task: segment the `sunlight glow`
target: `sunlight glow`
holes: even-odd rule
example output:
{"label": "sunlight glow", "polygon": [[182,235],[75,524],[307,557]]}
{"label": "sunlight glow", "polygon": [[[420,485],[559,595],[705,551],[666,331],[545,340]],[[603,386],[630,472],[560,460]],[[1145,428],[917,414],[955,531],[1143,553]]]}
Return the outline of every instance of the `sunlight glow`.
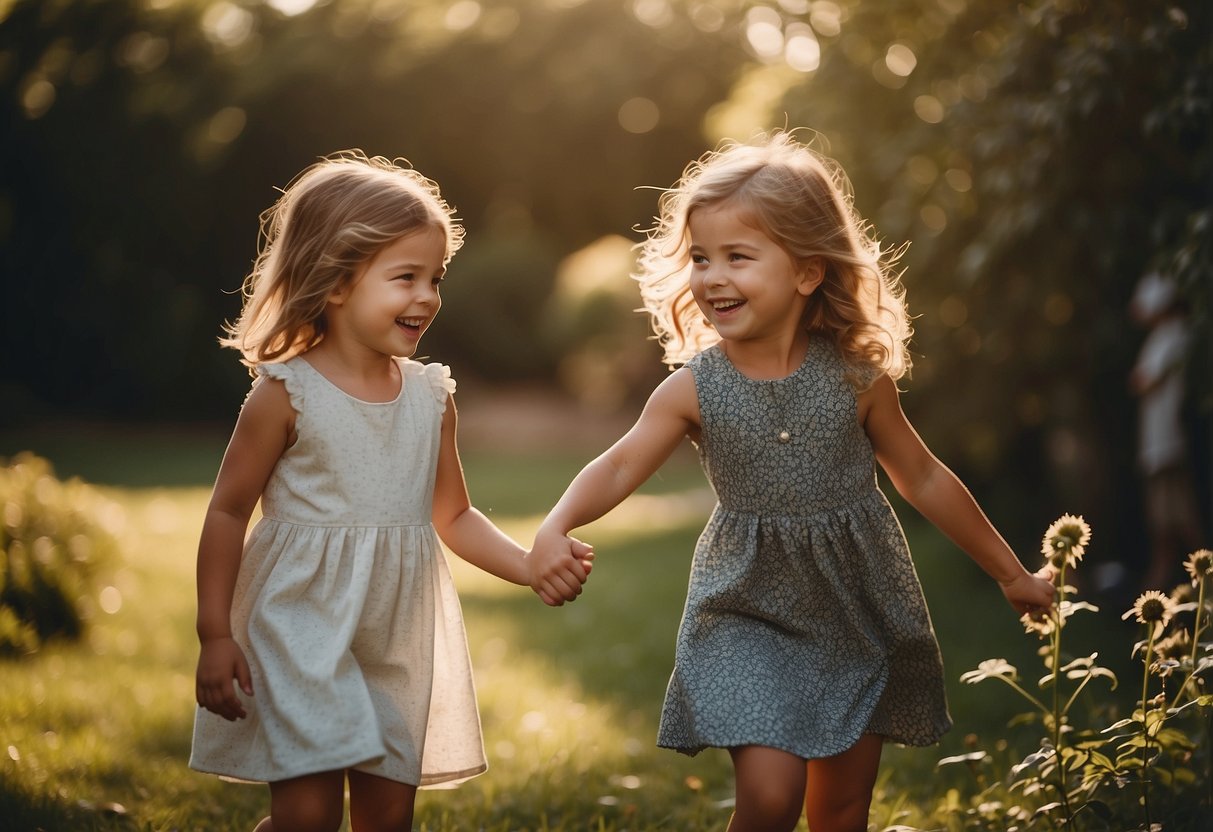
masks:
{"label": "sunlight glow", "polygon": [[693,24],[701,31],[707,33],[717,32],[724,26],[725,16],[722,10],[713,5],[701,4],[690,9],[690,17]]}
{"label": "sunlight glow", "polygon": [[637,20],[653,28],[659,28],[669,25],[675,18],[675,13],[667,0],[635,0],[632,4],[632,12]]}
{"label": "sunlight glow", "polygon": [[927,95],[921,95],[915,98],[913,105],[915,112],[922,121],[931,124],[936,124],[941,122],[944,117],[944,109],[942,104],[938,99],[933,96]]}
{"label": "sunlight glow", "polygon": [[444,24],[449,31],[463,31],[474,25],[480,18],[483,10],[481,4],[475,0],[458,0],[449,7],[444,18]]}
{"label": "sunlight glow", "polygon": [[836,3],[825,0],[819,0],[819,2],[814,2],[809,17],[809,22],[813,29],[823,36],[832,37],[839,35],[841,31],[842,15],[842,10]]}
{"label": "sunlight glow", "polygon": [[965,193],[971,190],[973,184],[971,175],[967,171],[957,168],[952,168],[946,171],[944,175],[945,179],[952,188],[959,193]]}
{"label": "sunlight glow", "polygon": [[945,229],[948,223],[947,214],[940,206],[933,204],[926,204],[920,210],[919,217],[923,224],[930,231],[934,233],[940,233]]}
{"label": "sunlight glow", "polygon": [[652,131],[658,124],[660,117],[660,111],[656,103],[646,97],[635,97],[625,101],[618,111],[618,120],[623,129],[634,134],[643,134]]}
{"label": "sunlight glow", "polygon": [[751,48],[760,58],[771,59],[782,54],[784,46],[784,37],[781,27],[780,15],[771,8],[758,6],[751,9],[746,15],[745,30],[745,37]]}
{"label": "sunlight glow", "polygon": [[252,33],[255,19],[251,13],[229,2],[220,2],[209,6],[202,16],[201,23],[203,31],[212,42],[228,47],[237,47],[244,43]]}
{"label": "sunlight glow", "polygon": [[121,592],[115,586],[107,586],[101,590],[99,597],[99,605],[104,612],[108,614],[115,614],[121,609],[123,601]]}
{"label": "sunlight glow", "polygon": [[304,13],[308,11],[316,5],[317,0],[264,0],[265,4],[288,17],[293,17]]}
{"label": "sunlight glow", "polygon": [[785,59],[792,68],[805,73],[815,71],[820,66],[821,50],[820,45],[811,27],[803,23],[792,23],[787,29],[785,48]]}
{"label": "sunlight glow", "polygon": [[121,65],[128,67],[137,73],[146,73],[154,70],[160,66],[170,53],[170,46],[167,39],[147,32],[136,32],[125,38],[120,45],[118,51],[118,59]]}
{"label": "sunlight glow", "polygon": [[41,76],[28,79],[21,92],[20,97],[22,107],[27,118],[36,119],[45,114],[52,106],[56,97],[56,88],[51,82]]}
{"label": "sunlight glow", "polygon": [[216,113],[210,120],[207,127],[207,138],[217,144],[228,144],[237,138],[243,131],[247,121],[246,112],[240,107],[225,107]]}
{"label": "sunlight glow", "polygon": [[917,58],[913,51],[905,44],[895,43],[889,46],[885,56],[885,63],[890,72],[901,77],[907,77],[913,72],[917,63]]}

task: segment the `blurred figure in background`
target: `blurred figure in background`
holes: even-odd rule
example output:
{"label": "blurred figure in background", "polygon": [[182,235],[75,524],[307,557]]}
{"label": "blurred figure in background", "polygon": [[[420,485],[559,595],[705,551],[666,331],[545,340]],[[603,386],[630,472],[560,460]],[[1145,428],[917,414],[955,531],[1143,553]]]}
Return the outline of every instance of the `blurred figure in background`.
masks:
{"label": "blurred figure in background", "polygon": [[1138,398],[1138,463],[1144,479],[1145,507],[1150,540],[1150,556],[1142,580],[1142,589],[1168,590],[1178,578],[1184,555],[1202,546],[1202,534],[1191,468],[1192,449],[1185,435],[1183,408],[1186,390],[1185,367],[1189,350],[1190,334],[1184,304],[1173,281],[1153,271],[1140,280],[1130,304],[1130,313],[1135,322],[1149,330],[1129,378],[1130,391]]}

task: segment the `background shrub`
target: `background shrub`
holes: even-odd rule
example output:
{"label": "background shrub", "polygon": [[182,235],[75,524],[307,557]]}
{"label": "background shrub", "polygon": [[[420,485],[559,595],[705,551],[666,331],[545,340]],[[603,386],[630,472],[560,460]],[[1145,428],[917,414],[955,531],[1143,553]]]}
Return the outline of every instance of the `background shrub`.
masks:
{"label": "background shrub", "polygon": [[48,637],[78,637],[94,607],[94,584],[100,571],[116,557],[116,543],[107,526],[119,509],[90,486],[75,478],[63,482],[55,477],[49,461],[24,452],[7,461],[0,470],[0,655],[18,655],[35,651]]}

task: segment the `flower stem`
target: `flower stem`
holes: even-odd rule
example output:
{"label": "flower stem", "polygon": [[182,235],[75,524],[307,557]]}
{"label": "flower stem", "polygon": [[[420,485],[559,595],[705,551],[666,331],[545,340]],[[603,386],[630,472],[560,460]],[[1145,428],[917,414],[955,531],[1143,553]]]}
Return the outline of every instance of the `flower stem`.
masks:
{"label": "flower stem", "polygon": [[1141,703],[1142,707],[1143,744],[1141,776],[1142,794],[1142,802],[1145,819],[1145,829],[1150,829],[1151,825],[1149,798],[1148,776],[1150,741],[1150,735],[1148,715],[1148,694],[1150,670],[1150,665],[1153,654],[1153,647],[1158,626],[1155,622],[1147,623],[1149,630],[1146,648],[1143,657],[1143,679]]}
{"label": "flower stem", "polygon": [[1196,679],[1196,663],[1202,627],[1202,615],[1204,611],[1204,606],[1206,583],[1206,575],[1201,575],[1198,593],[1198,599],[1191,638],[1191,668],[1176,692],[1170,706],[1172,710],[1178,705],[1182,695],[1189,683]]}
{"label": "flower stem", "polygon": [[1058,574],[1057,580],[1056,611],[1057,621],[1052,634],[1052,687],[1053,699],[1051,715],[1054,753],[1056,757],[1059,796],[1064,815],[1064,825],[1070,825],[1073,821],[1073,814],[1069,805],[1065,763],[1062,751],[1063,734],[1062,725],[1064,716],[1061,706],[1061,639],[1064,622],[1062,618],[1061,606],[1065,599],[1065,578],[1067,559],[1063,559]]}

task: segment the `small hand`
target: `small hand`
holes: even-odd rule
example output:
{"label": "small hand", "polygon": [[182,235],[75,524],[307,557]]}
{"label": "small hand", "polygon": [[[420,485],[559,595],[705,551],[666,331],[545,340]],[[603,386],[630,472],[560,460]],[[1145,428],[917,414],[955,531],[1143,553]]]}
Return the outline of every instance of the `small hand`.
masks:
{"label": "small hand", "polygon": [[592,568],[593,548],[587,544],[569,536],[541,529],[527,558],[531,587],[545,603],[551,606],[559,606],[567,601],[571,602],[580,594]]}
{"label": "small hand", "polygon": [[1045,613],[1053,608],[1055,594],[1055,587],[1053,582],[1055,575],[1053,568],[1047,565],[1034,574],[1025,572],[1005,584],[1000,582],[1000,588],[1008,601],[1020,615]]}
{"label": "small hand", "polygon": [[196,698],[200,706],[230,721],[245,718],[246,712],[235,692],[233,680],[237,682],[246,695],[253,696],[250,670],[243,652],[232,638],[230,636],[205,640],[202,644],[196,676]]}

